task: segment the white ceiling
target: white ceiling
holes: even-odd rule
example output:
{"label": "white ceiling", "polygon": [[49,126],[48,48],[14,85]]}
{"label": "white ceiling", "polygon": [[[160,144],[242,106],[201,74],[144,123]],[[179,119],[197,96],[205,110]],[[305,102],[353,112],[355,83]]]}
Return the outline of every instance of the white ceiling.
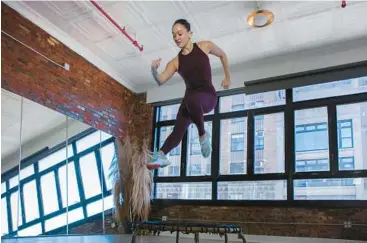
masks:
{"label": "white ceiling", "polygon": [[[8,156],[19,151],[20,138],[21,106],[21,97],[4,89],[1,89],[1,158],[3,159]],[[26,144],[35,138],[56,129],[60,128],[61,125],[65,124],[66,120],[65,116],[57,112],[25,98],[23,98],[22,127],[22,144]]]}
{"label": "white ceiling", "polygon": [[[143,92],[151,89],[155,86],[150,73],[150,67],[151,59],[162,57],[162,67],[179,52],[172,39],[171,28],[173,22],[179,18],[186,18],[192,25],[195,41],[206,39],[213,41],[227,53],[231,66],[239,63],[266,58],[304,49],[329,45],[367,36],[367,27],[365,17],[367,10],[367,2],[357,1],[347,1],[347,8],[340,8],[341,1],[297,1],[293,2],[285,1],[259,1],[260,8],[271,10],[276,16],[273,25],[260,29],[249,28],[246,22],[247,15],[256,8],[256,2],[224,1],[203,2],[183,1],[148,2],[138,1],[106,1],[98,3],[109,15],[144,47],[142,54],[88,1],[62,1],[58,2],[44,1],[26,1],[22,2],[10,1],[4,1],[9,5],[75,51],[119,82],[135,92]],[[222,72],[220,60],[216,58],[211,58],[214,73]],[[170,83],[181,82],[181,78],[176,75]],[[77,65],[70,68],[77,69]]]}

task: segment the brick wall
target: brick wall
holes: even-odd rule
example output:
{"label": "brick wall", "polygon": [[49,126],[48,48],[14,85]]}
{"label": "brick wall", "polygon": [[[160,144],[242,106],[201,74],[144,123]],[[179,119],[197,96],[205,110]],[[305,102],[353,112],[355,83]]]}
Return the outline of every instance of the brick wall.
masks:
{"label": "brick wall", "polygon": [[[161,206],[153,205],[152,214],[152,218],[159,219],[163,216],[168,216],[168,219],[193,220],[199,220],[224,223],[241,225],[243,227],[245,234],[280,236],[305,237],[313,237],[343,239],[360,240],[367,240],[367,209],[358,208],[352,209],[343,208],[331,209],[322,208],[317,209],[274,207],[257,207],[235,206],[222,207],[208,206],[191,206],[187,205]],[[352,222],[352,228],[344,228],[343,223],[348,220]],[[364,226],[358,225],[359,224],[364,224]]]}
{"label": "brick wall", "polygon": [[136,95],[57,40],[10,8],[2,2],[2,30],[58,63],[68,63],[72,66],[69,72],[53,64],[3,33],[1,37],[1,62],[2,88],[27,98],[98,129],[120,137],[128,128],[132,112],[131,110],[137,99]]}
{"label": "brick wall", "polygon": [[133,114],[131,122],[133,123],[132,127],[133,131],[133,134],[137,135],[139,138],[143,138],[143,139],[147,138],[150,146],[152,142],[153,122],[154,109],[152,105],[146,103],[146,95],[144,94],[139,94],[141,95],[136,95],[136,103],[135,101],[136,106],[134,110],[134,114]]}

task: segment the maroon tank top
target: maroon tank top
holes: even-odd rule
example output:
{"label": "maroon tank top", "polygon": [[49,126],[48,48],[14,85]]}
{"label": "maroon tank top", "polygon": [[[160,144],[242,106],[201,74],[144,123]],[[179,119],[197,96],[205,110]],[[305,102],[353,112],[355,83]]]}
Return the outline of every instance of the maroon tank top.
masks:
{"label": "maroon tank top", "polygon": [[212,92],[216,92],[212,82],[211,67],[209,58],[207,54],[202,51],[198,45],[194,42],[192,51],[189,54],[185,55],[182,54],[182,50],[180,51],[178,56],[179,60],[179,65],[178,72],[184,80],[186,85],[186,92],[195,91]]}

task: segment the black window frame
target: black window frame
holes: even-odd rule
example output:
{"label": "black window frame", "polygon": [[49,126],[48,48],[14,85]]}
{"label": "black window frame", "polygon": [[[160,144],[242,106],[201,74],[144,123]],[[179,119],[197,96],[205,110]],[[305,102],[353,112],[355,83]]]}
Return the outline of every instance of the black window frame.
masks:
{"label": "black window frame", "polygon": [[[367,207],[367,200],[296,200],[294,197],[293,181],[297,179],[353,178],[367,178],[367,169],[350,171],[346,170],[339,170],[337,115],[336,109],[338,105],[352,104],[367,101],[367,92],[355,94],[335,96],[298,101],[293,101],[293,88],[285,89],[285,104],[266,107],[221,113],[219,110],[221,97],[244,93],[243,88],[217,92],[218,98],[218,102],[213,114],[204,116],[204,121],[212,121],[213,126],[212,143],[213,149],[211,169],[211,175],[194,177],[186,175],[186,156],[181,156],[181,172],[180,176],[174,177],[158,177],[156,172],[154,175],[154,183],[207,182],[212,182],[212,196],[211,200],[165,199],[154,199],[152,203],[167,205],[177,204],[180,205],[211,205],[215,206],[246,205],[280,206],[293,207]],[[295,126],[294,115],[296,110],[323,107],[327,107],[329,158],[330,158],[329,171],[306,172],[295,172]],[[285,172],[267,174],[255,173],[254,158],[254,116],[270,114],[279,112],[284,112],[285,156]],[[240,118],[245,116],[248,120],[247,129],[247,174],[223,175],[220,174],[220,145],[220,120],[227,119]],[[247,181],[278,180],[281,179],[287,181],[287,200],[217,200],[217,194],[218,182],[225,181]],[[161,127],[175,124],[175,120],[156,121],[156,116],[153,123],[153,137],[157,137],[156,131]],[[154,104],[154,117],[159,113],[160,107],[181,102],[181,99],[169,100],[171,101],[158,102]],[[185,155],[187,147],[187,132],[182,141],[182,154]],[[153,142],[153,147],[157,148],[157,144]],[[312,75],[312,71],[306,75]]]}

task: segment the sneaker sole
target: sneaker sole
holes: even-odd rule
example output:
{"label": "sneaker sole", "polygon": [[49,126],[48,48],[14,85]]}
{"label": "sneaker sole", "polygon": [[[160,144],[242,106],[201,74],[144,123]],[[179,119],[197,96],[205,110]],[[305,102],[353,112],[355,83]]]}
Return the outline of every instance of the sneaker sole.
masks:
{"label": "sneaker sole", "polygon": [[160,165],[158,164],[147,164],[146,166],[148,170],[153,170],[161,168],[160,167]]}

